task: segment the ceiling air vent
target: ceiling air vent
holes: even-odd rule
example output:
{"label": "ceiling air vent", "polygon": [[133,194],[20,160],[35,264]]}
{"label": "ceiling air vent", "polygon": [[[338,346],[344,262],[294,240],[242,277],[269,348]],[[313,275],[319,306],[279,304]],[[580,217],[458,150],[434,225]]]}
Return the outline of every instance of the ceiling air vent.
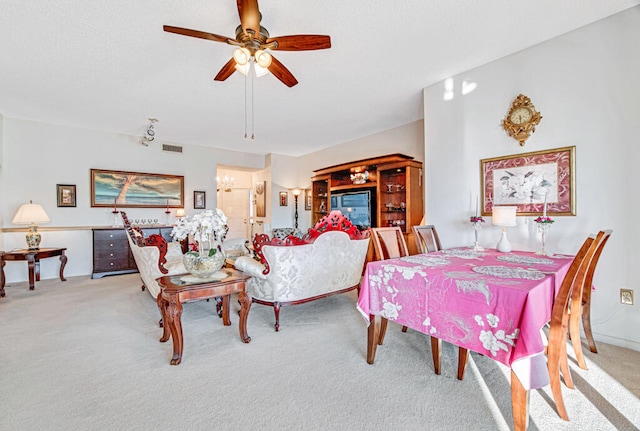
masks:
{"label": "ceiling air vent", "polygon": [[163,151],[174,152],[178,153],[182,153],[183,151],[183,147],[181,146],[171,145],[163,144]]}

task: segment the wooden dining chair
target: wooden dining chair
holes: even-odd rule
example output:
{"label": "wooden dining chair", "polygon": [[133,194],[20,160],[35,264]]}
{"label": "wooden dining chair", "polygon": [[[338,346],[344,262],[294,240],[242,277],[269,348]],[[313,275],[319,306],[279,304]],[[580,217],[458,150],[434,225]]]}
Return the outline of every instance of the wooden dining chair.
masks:
{"label": "wooden dining chair", "polygon": [[[382,260],[407,256],[409,255],[408,249],[402,231],[399,227],[381,227],[381,228],[371,228],[374,248],[375,260]],[[431,336],[431,347],[435,373],[439,375],[441,372],[440,360],[441,340]],[[385,336],[388,323],[388,319],[381,318],[380,330],[377,342],[378,345],[382,345]],[[402,326],[402,332],[407,332],[407,326]]]}
{"label": "wooden dining chair", "polygon": [[434,225],[422,225],[412,227],[417,248],[420,254],[440,251],[442,248],[437,231]]}
{"label": "wooden dining chair", "polygon": [[580,286],[584,281],[590,263],[596,251],[604,237],[604,232],[600,231],[596,236],[590,235],[585,241],[576,255],[563,280],[554,300],[549,328],[549,333],[547,351],[547,363],[551,389],[558,414],[564,420],[569,420],[563,400],[560,382],[561,373],[567,387],[574,388],[568,364],[567,353],[567,334],[569,323],[569,307],[573,289],[580,290]]}
{"label": "wooden dining chair", "polygon": [[582,321],[585,337],[592,353],[597,353],[597,349],[592,334],[590,320],[590,308],[593,278],[597,264],[604,247],[611,235],[612,230],[605,230],[599,232],[602,238],[589,263],[586,272],[580,281],[574,288],[571,298],[571,303],[569,315],[569,333],[572,344],[578,365],[585,370],[587,369],[586,362],[583,355],[580,334],[580,321]]}
{"label": "wooden dining chair", "polygon": [[[418,251],[422,254],[434,252],[442,250],[442,248],[437,231],[434,225],[420,225],[412,227],[416,244]],[[457,378],[462,381],[468,358],[468,349],[462,347],[458,347],[458,365]],[[440,359],[436,360],[434,356],[434,368],[436,368],[436,374],[440,374]],[[437,351],[440,352],[441,340],[437,339],[435,342],[438,346]],[[433,349],[434,340],[432,337],[432,351]]]}
{"label": "wooden dining chair", "polygon": [[[372,233],[371,235],[374,248],[374,256],[375,260],[383,260],[408,256],[409,254],[408,248],[402,230],[396,226],[394,227],[380,227],[371,229]],[[382,345],[386,332],[388,320],[382,317],[380,331],[378,339],[378,345]],[[407,326],[402,326],[402,332],[407,332]]]}
{"label": "wooden dining chair", "polygon": [[[560,384],[562,375],[566,386],[573,389],[574,385],[571,377],[567,355],[567,333],[569,322],[569,300],[572,294],[574,286],[579,286],[586,276],[589,264],[604,236],[602,231],[597,236],[590,235],[584,242],[572,262],[563,280],[554,300],[549,327],[549,334],[546,348],[548,372],[550,380],[550,384],[558,415],[565,420],[569,421],[563,399]],[[466,364],[462,364],[462,359],[459,358],[458,378],[461,379],[460,371],[463,371]]]}

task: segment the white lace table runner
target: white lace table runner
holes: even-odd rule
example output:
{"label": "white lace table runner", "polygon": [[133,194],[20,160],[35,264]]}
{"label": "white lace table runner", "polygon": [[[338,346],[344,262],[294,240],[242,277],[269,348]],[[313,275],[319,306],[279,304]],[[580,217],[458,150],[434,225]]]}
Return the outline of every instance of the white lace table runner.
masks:
{"label": "white lace table runner", "polygon": [[481,274],[493,276],[501,278],[515,278],[533,280],[541,280],[546,276],[543,272],[533,269],[515,268],[503,266],[473,266],[473,271]]}
{"label": "white lace table runner", "polygon": [[535,264],[553,264],[554,262],[553,260],[546,258],[542,258],[538,257],[517,255],[513,254],[508,254],[510,255],[498,256],[497,259],[501,261],[514,263]]}

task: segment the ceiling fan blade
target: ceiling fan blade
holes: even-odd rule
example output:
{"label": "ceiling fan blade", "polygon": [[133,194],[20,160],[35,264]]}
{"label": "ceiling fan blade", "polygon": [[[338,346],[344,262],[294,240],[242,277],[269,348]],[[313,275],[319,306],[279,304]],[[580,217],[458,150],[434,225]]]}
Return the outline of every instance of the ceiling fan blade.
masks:
{"label": "ceiling fan blade", "polygon": [[260,29],[261,14],[260,13],[257,0],[237,0],[237,6],[240,20],[242,28],[245,33],[250,29],[255,33],[253,34],[258,34]]}
{"label": "ceiling fan blade", "polygon": [[280,62],[276,58],[272,56],[272,60],[271,64],[268,69],[273,75],[283,83],[289,87],[295,86],[298,82],[291,72]]}
{"label": "ceiling fan blade", "polygon": [[219,81],[224,81],[236,71],[235,66],[236,66],[236,62],[234,58],[232,57],[222,68],[218,73],[214,79],[214,80]]}
{"label": "ceiling fan blade", "polygon": [[288,36],[284,36],[269,38],[266,40],[266,44],[277,42],[277,47],[273,48],[274,49],[285,51],[295,51],[312,50],[327,49],[331,47],[331,43],[330,36],[320,35],[292,35]]}
{"label": "ceiling fan blade", "polygon": [[219,42],[228,43],[228,40],[235,40],[228,37],[206,32],[172,26],[164,25],[163,27],[164,31],[177,34],[193,37],[215,41]]}

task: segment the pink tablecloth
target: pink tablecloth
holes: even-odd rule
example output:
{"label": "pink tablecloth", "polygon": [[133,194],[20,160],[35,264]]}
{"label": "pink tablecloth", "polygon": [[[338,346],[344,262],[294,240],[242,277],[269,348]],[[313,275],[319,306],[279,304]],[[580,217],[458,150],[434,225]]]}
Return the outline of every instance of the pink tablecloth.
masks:
{"label": "pink tablecloth", "polygon": [[[514,369],[527,389],[544,386],[549,379],[543,369],[544,359],[536,356],[543,352],[545,347],[539,331],[550,319],[553,299],[572,261],[572,256],[539,256],[529,252],[500,253],[494,250],[479,252],[463,248],[368,263],[362,284],[357,308],[368,322],[370,314],[377,315],[453,344],[485,355]],[[516,361],[528,358],[527,365],[519,367]]]}

